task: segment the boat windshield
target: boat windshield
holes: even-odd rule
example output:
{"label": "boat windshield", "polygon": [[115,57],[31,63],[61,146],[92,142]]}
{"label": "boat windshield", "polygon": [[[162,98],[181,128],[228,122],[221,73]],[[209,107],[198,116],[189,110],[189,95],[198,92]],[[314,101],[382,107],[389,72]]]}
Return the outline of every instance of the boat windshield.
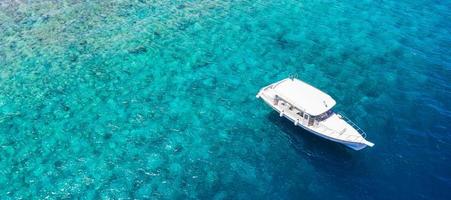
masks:
{"label": "boat windshield", "polygon": [[321,121],[325,120],[330,117],[333,113],[333,111],[331,110],[328,111],[316,117],[317,121]]}

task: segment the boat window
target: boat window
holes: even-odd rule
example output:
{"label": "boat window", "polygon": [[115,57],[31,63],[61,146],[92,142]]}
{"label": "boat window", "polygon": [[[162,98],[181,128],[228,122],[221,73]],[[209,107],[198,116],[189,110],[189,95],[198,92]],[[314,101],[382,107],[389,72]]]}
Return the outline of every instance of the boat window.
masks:
{"label": "boat window", "polygon": [[333,113],[333,111],[331,110],[328,111],[316,117],[317,121],[322,121],[330,117]]}
{"label": "boat window", "polygon": [[304,113],[301,111],[300,110],[297,114],[302,117],[303,117]]}
{"label": "boat window", "polygon": [[314,121],[314,117],[311,117],[308,122],[308,125],[311,126],[313,125]]}

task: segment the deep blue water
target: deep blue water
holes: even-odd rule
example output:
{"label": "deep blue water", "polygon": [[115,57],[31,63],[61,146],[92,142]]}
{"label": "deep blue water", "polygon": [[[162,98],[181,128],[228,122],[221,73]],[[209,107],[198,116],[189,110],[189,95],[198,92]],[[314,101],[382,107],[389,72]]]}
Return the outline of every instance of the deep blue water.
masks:
{"label": "deep blue water", "polygon": [[[95,199],[332,199],[451,199],[451,2],[426,0],[372,1],[235,0],[147,1],[56,1],[1,1],[0,9],[0,197],[7,199],[64,199],[68,198]],[[283,119],[254,96],[261,87],[291,75],[295,74],[333,96],[337,101],[336,111],[344,113],[367,132],[368,138],[377,145],[358,152],[314,136]]]}

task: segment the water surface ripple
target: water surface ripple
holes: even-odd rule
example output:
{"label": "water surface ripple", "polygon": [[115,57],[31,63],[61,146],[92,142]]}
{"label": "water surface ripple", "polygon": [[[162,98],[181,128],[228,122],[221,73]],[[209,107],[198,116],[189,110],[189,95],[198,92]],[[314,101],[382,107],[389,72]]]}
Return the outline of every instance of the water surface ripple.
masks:
{"label": "water surface ripple", "polygon": [[[255,0],[203,0],[61,1],[43,0],[39,1],[1,1],[0,9],[0,196],[11,199],[62,199],[67,198],[100,199],[320,199],[451,199],[451,2],[424,0],[353,1]],[[294,74],[332,95],[338,102],[336,109],[351,118],[367,132],[375,147],[357,152],[313,136],[283,119],[254,96],[261,87],[290,75]]]}

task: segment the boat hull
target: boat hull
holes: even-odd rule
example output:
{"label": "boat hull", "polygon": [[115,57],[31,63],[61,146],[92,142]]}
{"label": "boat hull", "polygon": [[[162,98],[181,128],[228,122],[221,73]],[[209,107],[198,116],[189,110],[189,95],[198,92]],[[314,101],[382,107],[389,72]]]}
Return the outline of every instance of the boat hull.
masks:
{"label": "boat hull", "polygon": [[[354,150],[360,150],[366,147],[367,147],[367,145],[362,143],[350,142],[348,141],[338,140],[334,138],[329,137],[317,132],[303,126],[297,125],[299,126],[305,130],[318,136],[328,140],[342,144]],[[285,117],[288,119],[290,118]]]}
{"label": "boat hull", "polygon": [[[342,144],[354,150],[358,150],[356,151],[363,149],[368,146],[366,144],[353,142],[345,141],[336,139],[317,132],[304,126],[300,125],[296,125],[294,126],[298,126],[309,132],[314,134],[325,139]],[[292,119],[286,116],[284,116],[285,118],[291,120],[289,121],[293,121]]]}

